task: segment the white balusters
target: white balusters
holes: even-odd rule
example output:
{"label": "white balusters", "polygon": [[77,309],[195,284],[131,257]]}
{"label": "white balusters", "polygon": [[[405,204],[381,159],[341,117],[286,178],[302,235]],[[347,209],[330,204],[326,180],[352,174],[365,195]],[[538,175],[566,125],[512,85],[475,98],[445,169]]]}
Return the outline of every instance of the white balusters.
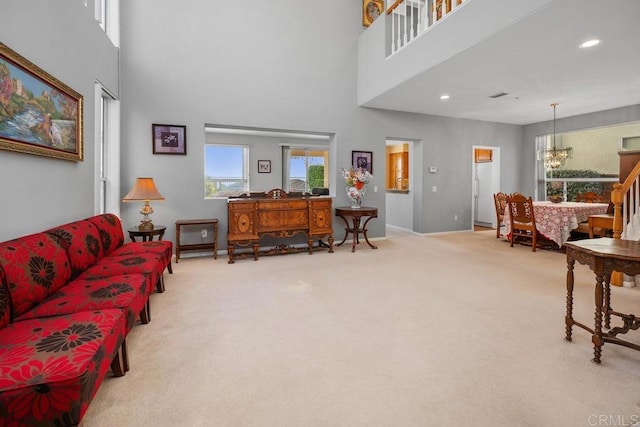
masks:
{"label": "white balusters", "polygon": [[622,229],[621,238],[628,240],[640,240],[640,177],[637,177],[623,197],[622,210]]}
{"label": "white balusters", "polygon": [[[456,9],[471,0],[450,0],[450,2],[443,0],[404,0],[398,3],[392,3],[389,9],[392,10],[387,19],[391,19],[391,36],[390,40],[391,54],[395,53],[411,41],[426,31],[436,23],[440,22]],[[438,13],[440,17],[438,20]]]}

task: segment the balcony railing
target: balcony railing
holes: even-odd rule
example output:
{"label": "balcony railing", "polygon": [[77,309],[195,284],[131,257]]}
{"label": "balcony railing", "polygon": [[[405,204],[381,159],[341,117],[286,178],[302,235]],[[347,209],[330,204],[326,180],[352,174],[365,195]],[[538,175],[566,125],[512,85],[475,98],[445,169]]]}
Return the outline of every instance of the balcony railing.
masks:
{"label": "balcony railing", "polygon": [[246,186],[244,178],[221,177],[217,178],[206,177],[205,182],[205,198],[221,197],[236,196],[246,191]]}
{"label": "balcony railing", "polygon": [[391,54],[396,52],[423,33],[436,24],[443,20],[451,13],[464,4],[472,0],[396,0],[387,10],[387,14],[391,21]]}

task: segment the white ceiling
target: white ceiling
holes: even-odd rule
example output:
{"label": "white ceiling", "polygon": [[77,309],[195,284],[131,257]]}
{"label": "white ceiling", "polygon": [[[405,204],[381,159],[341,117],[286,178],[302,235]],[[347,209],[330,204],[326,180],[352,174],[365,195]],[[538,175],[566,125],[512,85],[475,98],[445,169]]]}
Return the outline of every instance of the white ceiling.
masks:
{"label": "white ceiling", "polygon": [[[566,117],[631,105],[640,104],[640,0],[557,0],[511,26],[366,103],[370,107],[522,125],[550,120],[554,114],[550,103],[557,102],[557,118]],[[587,49],[581,49],[577,46],[584,41],[593,38],[601,39],[600,45]],[[494,100],[489,96],[506,91],[506,96]],[[447,93],[452,97],[444,102],[438,99],[442,93]]]}

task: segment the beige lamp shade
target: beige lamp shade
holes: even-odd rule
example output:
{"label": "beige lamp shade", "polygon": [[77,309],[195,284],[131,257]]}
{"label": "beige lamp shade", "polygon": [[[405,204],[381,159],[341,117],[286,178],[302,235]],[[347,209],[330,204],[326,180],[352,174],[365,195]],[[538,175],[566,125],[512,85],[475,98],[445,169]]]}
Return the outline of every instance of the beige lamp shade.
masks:
{"label": "beige lamp shade", "polygon": [[153,210],[149,203],[150,200],[166,200],[158,191],[152,178],[144,177],[139,177],[130,192],[123,198],[123,202],[136,201],[143,201],[143,206],[140,212],[143,216],[143,218],[138,228],[140,230],[153,230],[154,226],[149,217]]}
{"label": "beige lamp shade", "polygon": [[127,195],[123,199],[124,202],[132,201],[147,200],[166,200],[159,192],[152,178],[146,177],[138,177],[133,187]]}

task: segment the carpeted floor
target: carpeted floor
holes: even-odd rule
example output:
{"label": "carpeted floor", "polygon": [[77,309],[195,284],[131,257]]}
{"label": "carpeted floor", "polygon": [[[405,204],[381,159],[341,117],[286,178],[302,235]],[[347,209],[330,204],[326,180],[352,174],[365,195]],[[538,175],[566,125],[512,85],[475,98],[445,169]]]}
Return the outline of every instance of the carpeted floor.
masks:
{"label": "carpeted floor", "polygon": [[[609,344],[603,348],[603,365],[593,364],[591,337],[587,332],[574,327],[574,342],[564,342],[565,288],[566,261],[562,253],[514,247],[495,237],[495,230],[423,236],[389,228],[386,240],[377,240],[377,251],[360,244],[355,254],[346,243],[333,254],[322,252],[240,260],[230,266],[223,257],[186,258],[174,265],[174,275],[165,274],[167,292],[152,295],[152,322],[135,326],[127,339],[131,369],[124,378],[106,378],[85,416],[84,426],[562,426],[628,425],[640,419],[640,352]],[[593,275],[586,267],[577,265],[574,317],[590,325],[593,318]],[[624,312],[640,311],[639,288],[614,288],[612,300],[614,308]],[[628,337],[640,345],[640,332]]]}

